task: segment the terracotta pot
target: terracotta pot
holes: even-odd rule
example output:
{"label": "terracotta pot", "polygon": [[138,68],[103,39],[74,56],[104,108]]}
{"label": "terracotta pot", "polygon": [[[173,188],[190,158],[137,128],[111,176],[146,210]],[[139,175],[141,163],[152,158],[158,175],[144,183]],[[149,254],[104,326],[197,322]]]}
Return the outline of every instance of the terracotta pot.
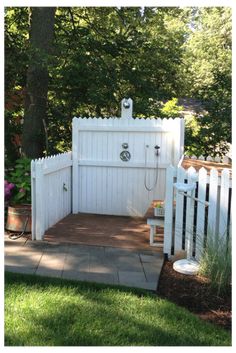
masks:
{"label": "terracotta pot", "polygon": [[23,232],[25,229],[25,232],[31,232],[31,205],[25,204],[21,204],[23,205],[8,206],[8,211],[6,229],[9,230],[19,232]]}

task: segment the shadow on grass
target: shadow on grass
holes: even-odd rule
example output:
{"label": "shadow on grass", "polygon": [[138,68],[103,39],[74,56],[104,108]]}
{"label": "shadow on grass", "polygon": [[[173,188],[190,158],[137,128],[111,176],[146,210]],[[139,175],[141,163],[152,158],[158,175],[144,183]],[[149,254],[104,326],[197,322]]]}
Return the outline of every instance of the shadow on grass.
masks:
{"label": "shadow on grass", "polygon": [[[27,291],[39,291],[39,296],[43,302],[34,306],[34,303],[25,308],[25,313],[19,312],[22,317],[24,327],[10,330],[6,322],[5,344],[9,346],[24,345],[37,346],[129,346],[133,345],[138,346],[175,346],[230,345],[229,335],[221,330],[204,323],[186,311],[164,300],[158,299],[155,295],[143,290],[124,287],[81,282],[34,276],[6,273],[6,285],[10,289],[11,285],[20,285]],[[48,287],[52,289],[54,295],[53,302],[47,294]],[[24,296],[27,303],[28,296]],[[67,298],[68,290],[70,294]]]}

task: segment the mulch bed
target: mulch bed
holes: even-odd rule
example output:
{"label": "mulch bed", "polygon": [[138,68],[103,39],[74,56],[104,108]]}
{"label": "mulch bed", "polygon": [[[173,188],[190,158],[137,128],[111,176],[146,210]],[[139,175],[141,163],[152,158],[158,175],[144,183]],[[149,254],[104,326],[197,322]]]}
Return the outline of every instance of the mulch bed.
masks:
{"label": "mulch bed", "polygon": [[210,288],[209,283],[204,277],[184,275],[173,270],[173,263],[169,261],[165,261],[160,277],[157,293],[160,297],[167,299],[187,309],[197,315],[202,319],[220,326],[231,331],[231,295],[220,297],[215,294]]}

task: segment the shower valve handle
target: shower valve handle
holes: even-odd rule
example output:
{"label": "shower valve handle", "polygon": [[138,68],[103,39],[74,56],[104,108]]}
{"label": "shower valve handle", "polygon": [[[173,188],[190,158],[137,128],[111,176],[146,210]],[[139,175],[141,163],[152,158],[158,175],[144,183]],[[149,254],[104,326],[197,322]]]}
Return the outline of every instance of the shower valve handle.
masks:
{"label": "shower valve handle", "polygon": [[158,156],[159,155],[159,151],[160,147],[161,146],[157,145],[154,147],[156,150],[156,155]]}

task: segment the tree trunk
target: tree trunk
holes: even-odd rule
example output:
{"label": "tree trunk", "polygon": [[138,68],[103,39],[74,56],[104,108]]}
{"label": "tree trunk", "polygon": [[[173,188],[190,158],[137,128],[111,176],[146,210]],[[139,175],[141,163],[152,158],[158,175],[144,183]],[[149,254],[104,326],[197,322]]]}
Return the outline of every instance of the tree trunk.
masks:
{"label": "tree trunk", "polygon": [[55,7],[31,7],[31,14],[30,41],[30,50],[29,48],[30,57],[27,75],[26,93],[23,130],[22,143],[22,151],[24,156],[31,158],[38,158],[44,156],[45,146],[45,132],[43,123],[46,117],[47,105],[48,81],[48,59],[52,51],[54,27]]}

